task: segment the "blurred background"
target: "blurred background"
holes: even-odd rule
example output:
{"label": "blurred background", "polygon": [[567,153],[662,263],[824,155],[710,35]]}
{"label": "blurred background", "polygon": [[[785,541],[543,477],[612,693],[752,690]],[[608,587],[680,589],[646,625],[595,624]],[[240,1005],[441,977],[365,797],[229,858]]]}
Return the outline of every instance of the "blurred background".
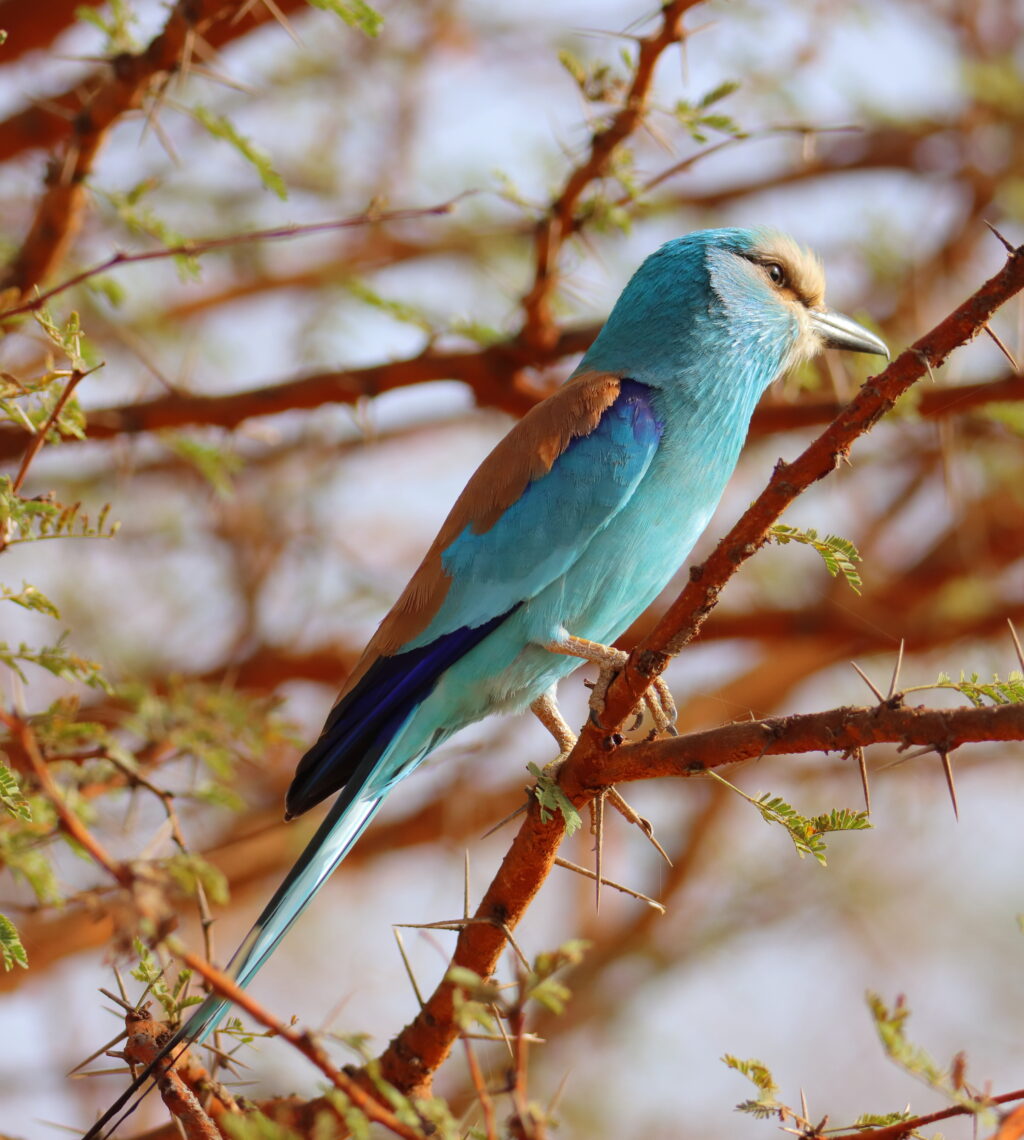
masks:
{"label": "blurred background", "polygon": [[[187,43],[188,67],[156,83],[104,133],[60,247],[33,280],[23,252],[48,171],[82,160],[80,109],[113,72],[104,59],[144,49],[174,17],[163,2],[35,6],[0,3],[0,243],[13,297],[129,250],[452,201],[450,212],[114,268],[51,300],[55,323],[80,313],[85,363],[104,363],[76,389],[94,439],[44,447],[22,488],[121,522],[117,537],[14,543],[3,553],[2,582],[15,593],[28,581],[54,601],[61,618],[4,605],[4,643],[54,646],[99,665],[113,693],[79,683],[91,667],[5,669],[5,702],[40,713],[40,732],[75,807],[117,859],[174,855],[159,789],[171,790],[188,847],[205,861],[175,868],[230,890],[230,906],[216,906],[215,951],[224,961],[312,828],[280,823],[283,789],[351,664],[416,565],[464,481],[517,415],[566,377],[636,265],[665,239],[708,225],[773,225],[820,252],[833,305],[878,329],[896,354],[931,327],[1002,264],[1004,252],[984,221],[1024,241],[1024,13],[1016,0],[693,4],[682,43],[661,53],[645,119],[574,205],[574,232],[558,254],[550,326],[524,325],[538,225],[623,98],[658,10],[629,0],[425,0],[415,5],[339,5],[351,22],[291,0],[243,5]],[[605,872],[663,902],[667,914],[606,890],[598,915],[589,882],[556,869],[517,937],[529,955],[577,936],[591,941],[565,1016],[539,1019],[530,1096],[557,1104],[562,1137],[757,1136],[777,1126],[731,1112],[753,1089],[719,1061],[724,1052],[767,1062],[791,1105],[806,1091],[811,1119],[847,1125],[859,1112],[932,1111],[946,1102],[884,1060],[863,996],[906,994],[911,1036],[943,1062],[966,1049],[969,1081],[999,1093],[1022,1085],[1024,749],[987,744],[954,756],[961,818],[956,822],[936,755],[888,768],[895,751],[871,751],[873,830],[832,837],[827,870],[795,855],[790,841],[738,797],[700,780],[629,789],[674,861],[671,868],[623,821],[610,821]],[[801,498],[784,522],[850,538],[863,556],[859,596],[806,546],[768,547],[730,583],[701,636],[668,670],[683,729],[874,700],[849,663],[855,659],[884,691],[904,639],[903,687],[1017,668],[1006,618],[1024,628],[1024,383],[994,339],[981,336],[917,389],[855,449],[852,463]],[[278,1015],[368,1038],[377,1053],[418,1009],[391,927],[460,916],[467,851],[474,904],[512,835],[480,836],[522,802],[527,766],[554,758],[547,733],[526,717],[490,720],[459,735],[404,784],[252,989]],[[84,1128],[124,1078],[65,1076],[121,1028],[101,995],[131,922],[95,865],[56,841],[44,814],[31,835],[13,818],[0,826],[0,908],[18,927],[32,968],[0,974],[0,1100],[5,1134],[36,1138]],[[828,356],[768,392],[721,510],[691,560],[696,562],[762,488],[777,457],[793,458],[877,365],[869,358]],[[747,793],[779,793],[806,814],[863,805],[856,762],[809,756],[766,760],[727,773]],[[249,1095],[316,1091],[316,1073],[286,1046],[270,1041],[245,1054]],[[26,318],[8,325],[0,370],[24,383],[53,369],[54,337]],[[405,931],[406,950],[424,991],[441,977],[455,935]],[[27,438],[7,391],[0,457],[14,474]],[[1012,357],[1024,352],[1024,308],[1014,302],[991,326]],[[566,718],[582,724],[588,696],[579,672],[561,686]],[[458,1108],[470,1098],[461,1054],[437,1081]],[[190,943],[201,948],[195,902],[182,892],[173,904]],[[167,1120],[161,1105],[146,1102],[126,1135]],[[591,838],[567,842],[564,856],[589,865]],[[631,645],[675,594],[672,589],[622,642]],[[925,692],[913,701],[963,703],[958,694]],[[483,1057],[497,1082],[505,1066],[500,1050]]]}

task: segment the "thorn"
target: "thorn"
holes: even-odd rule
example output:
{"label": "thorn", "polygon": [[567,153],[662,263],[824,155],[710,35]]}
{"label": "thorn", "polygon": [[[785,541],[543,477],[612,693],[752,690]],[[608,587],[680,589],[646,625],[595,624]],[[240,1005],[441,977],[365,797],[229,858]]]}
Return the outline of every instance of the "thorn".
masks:
{"label": "thorn", "polygon": [[886,770],[892,767],[900,765],[907,761],[935,752],[938,753],[939,749],[934,745],[928,745],[919,748],[911,752],[907,752],[897,756],[894,760],[883,766],[882,770]]}
{"label": "thorn", "polygon": [[982,219],[985,225],[991,231],[1004,247],[1011,255],[1016,253],[1016,248],[1012,244],[996,227],[986,220]]}
{"label": "thorn", "polygon": [[663,858],[669,867],[673,866],[671,859],[665,850],[655,837],[653,826],[650,821],[639,815],[614,787],[608,789],[607,795],[610,803],[629,822],[638,827]]}
{"label": "thorn", "polygon": [[863,747],[858,747],[856,751],[863,791],[866,812],[869,816],[871,812],[870,793],[868,774],[865,751]]}
{"label": "thorn", "polygon": [[[663,914],[667,912],[666,907],[654,899],[642,893],[605,877],[601,882],[606,886],[646,903],[651,907]],[[571,862],[560,857],[556,857],[554,861],[556,865],[588,878],[594,878],[594,872],[587,868]]]}
{"label": "thorn", "polygon": [[1023,674],[1024,672],[1024,649],[1022,649],[1022,645],[1012,621],[1013,620],[1007,619],[1007,622],[1015,649],[1017,658]]}
{"label": "thorn", "polygon": [[518,816],[525,813],[528,809],[529,803],[528,801],[512,812],[501,819],[481,836],[481,840],[488,838]]}
{"label": "thorn", "polygon": [[113,1001],[127,1013],[133,1013],[137,1011],[139,1007],[136,1003],[129,1002],[121,997],[112,993],[104,988],[100,987],[99,992],[104,996]]}
{"label": "thorn", "polygon": [[910,350],[926,368],[930,379],[934,384],[935,378],[931,363],[926,354],[920,350],[911,348]]}
{"label": "thorn", "polygon": [[69,1077],[79,1073],[85,1066],[101,1056],[105,1054],[121,1041],[127,1038],[127,1031],[121,1030],[116,1036],[84,1059],[67,1072]]}
{"label": "thorn", "polygon": [[874,684],[856,662],[851,661],[850,664],[876,697],[880,704],[884,703],[886,699]]}
{"label": "thorn", "polygon": [[600,910],[602,878],[604,823],[604,814],[605,794],[601,794],[594,799],[591,804],[592,822],[596,832],[594,881],[595,885],[595,914],[599,914]]}
{"label": "thorn", "polygon": [[959,814],[957,797],[953,772],[948,752],[944,749],[937,749],[941,758],[944,773],[955,817],[959,822]]}
{"label": "thorn", "polygon": [[991,327],[987,323],[982,326],[984,330],[994,342],[1010,363],[1015,372],[1020,373],[1020,366],[1009,349]]}
{"label": "thorn", "polygon": [[406,973],[412,987],[421,1011],[426,1003],[421,992],[414,974],[411,963],[407,955],[401,933],[397,927],[393,927],[393,932]]}
{"label": "thorn", "polygon": [[894,668],[887,696],[887,699],[891,699],[896,691],[904,656],[905,640],[901,638],[896,662]]}

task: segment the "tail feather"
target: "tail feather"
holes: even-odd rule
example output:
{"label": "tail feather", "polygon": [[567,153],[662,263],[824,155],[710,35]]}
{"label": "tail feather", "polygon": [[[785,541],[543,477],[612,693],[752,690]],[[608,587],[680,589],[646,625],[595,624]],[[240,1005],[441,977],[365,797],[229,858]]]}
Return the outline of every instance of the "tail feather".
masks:
{"label": "tail feather", "polygon": [[[248,984],[351,848],[376,813],[383,799],[383,794],[360,795],[372,770],[350,784],[334,804],[228,964],[226,971],[242,988]],[[114,1130],[107,1128],[122,1113],[129,1115],[141,1099],[158,1065],[190,1045],[203,1042],[215,1028],[231,1005],[229,1000],[215,994],[206,998],[161,1049],[159,1057],[142,1072],[85,1135],[83,1140],[102,1140]]]}
{"label": "tail feather", "polygon": [[[453,726],[439,725],[424,738],[402,743],[403,735],[444,669],[479,642],[509,615],[505,613],[474,629],[459,629],[422,648],[411,650],[371,667],[359,685],[335,707],[319,740],[302,759],[286,803],[289,816],[302,812],[340,788],[338,798],[228,964],[226,972],[242,988],[248,984],[349,851],[373,817],[390,787],[413,769],[426,754],[451,732]],[[104,1140],[148,1091],[152,1076],[170,1057],[180,1054],[188,1045],[203,1042],[216,1027],[232,1003],[214,993],[205,999],[162,1048],[159,1055],[90,1129],[83,1140]]]}

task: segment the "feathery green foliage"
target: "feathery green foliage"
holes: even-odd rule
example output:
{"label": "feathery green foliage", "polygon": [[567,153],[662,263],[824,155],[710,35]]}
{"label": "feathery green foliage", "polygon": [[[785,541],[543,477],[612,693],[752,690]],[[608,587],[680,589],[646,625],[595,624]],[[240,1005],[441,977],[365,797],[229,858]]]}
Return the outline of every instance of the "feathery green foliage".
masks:
{"label": "feathery green foliage", "polygon": [[812,817],[805,817],[780,797],[765,793],[755,797],[750,796],[713,770],[708,770],[707,775],[728,787],[756,807],[765,823],[781,825],[790,837],[799,856],[812,855],[821,866],[827,866],[825,835],[840,831],[861,830],[870,829],[872,825],[867,812],[848,809],[833,809],[829,812]]}
{"label": "feathery green foliage", "polygon": [[582,821],[579,813],[558,784],[555,778],[531,762],[526,767],[536,781],[533,793],[540,807],[542,821],[547,823],[554,813],[560,813],[563,817],[566,836],[571,836],[581,825]]}
{"label": "feathery green foliage", "polygon": [[968,675],[961,671],[960,681],[954,681],[947,674],[941,673],[933,688],[951,689],[963,695],[976,708],[985,707],[987,703],[996,706],[1024,703],[1024,674],[1017,670],[1013,670],[1004,681],[998,675],[994,675],[991,681],[983,682],[975,671]]}
{"label": "feathery green foliage", "polygon": [[384,23],[383,16],[363,0],[307,0],[313,7],[333,13],[350,26],[373,38],[379,35]]}
{"label": "feathery green foliage", "polygon": [[0,912],[0,956],[5,970],[10,970],[17,966],[23,968],[28,968],[28,957],[14,924],[4,915]]}
{"label": "feathery green foliage", "polygon": [[815,529],[811,528],[804,529],[776,523],[769,530],[772,540],[781,546],[793,541],[809,546],[818,552],[831,576],[836,577],[841,573],[854,592],[859,595],[863,584],[855,563],[861,560],[855,544],[844,538],[830,534],[821,539]]}
{"label": "feathery green foliage", "polygon": [[284,201],[288,196],[286,184],[274,167],[269,156],[249,139],[242,135],[227,116],[216,114],[200,104],[190,108],[190,112],[212,137],[225,141],[239,153],[244,160],[254,167],[264,186]]}

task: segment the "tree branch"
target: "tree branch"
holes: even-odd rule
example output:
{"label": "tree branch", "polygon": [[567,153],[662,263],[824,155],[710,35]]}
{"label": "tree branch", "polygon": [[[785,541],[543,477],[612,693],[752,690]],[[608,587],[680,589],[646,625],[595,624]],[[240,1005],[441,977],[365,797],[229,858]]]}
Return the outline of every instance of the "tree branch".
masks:
{"label": "tree branch", "polygon": [[551,294],[556,278],[557,258],[563,244],[574,230],[575,213],[580,197],[591,182],[603,175],[617,147],[637,129],[643,118],[656,66],[663,52],[683,37],[682,23],[685,13],[700,0],[671,0],[661,8],[661,23],[655,32],[640,41],[633,79],[622,105],[609,124],[592,135],[589,151],[583,161],[571,171],[561,191],[537,227],[534,240],[534,283],[522,301],[525,317],[521,337],[524,342],[534,348],[550,348],[558,338],[551,307]]}
{"label": "tree branch", "polygon": [[237,0],[178,0],[162,32],[141,52],[135,55],[123,54],[113,58],[107,78],[95,88],[73,120],[71,132],[60,153],[51,159],[33,222],[22,245],[0,282],[0,290],[9,291],[8,296],[25,297],[60,263],[79,228],[86,201],[86,182],[108,132],[122,115],[142,106],[145,97],[178,70],[191,36],[205,31],[217,21],[228,21],[243,5]]}

